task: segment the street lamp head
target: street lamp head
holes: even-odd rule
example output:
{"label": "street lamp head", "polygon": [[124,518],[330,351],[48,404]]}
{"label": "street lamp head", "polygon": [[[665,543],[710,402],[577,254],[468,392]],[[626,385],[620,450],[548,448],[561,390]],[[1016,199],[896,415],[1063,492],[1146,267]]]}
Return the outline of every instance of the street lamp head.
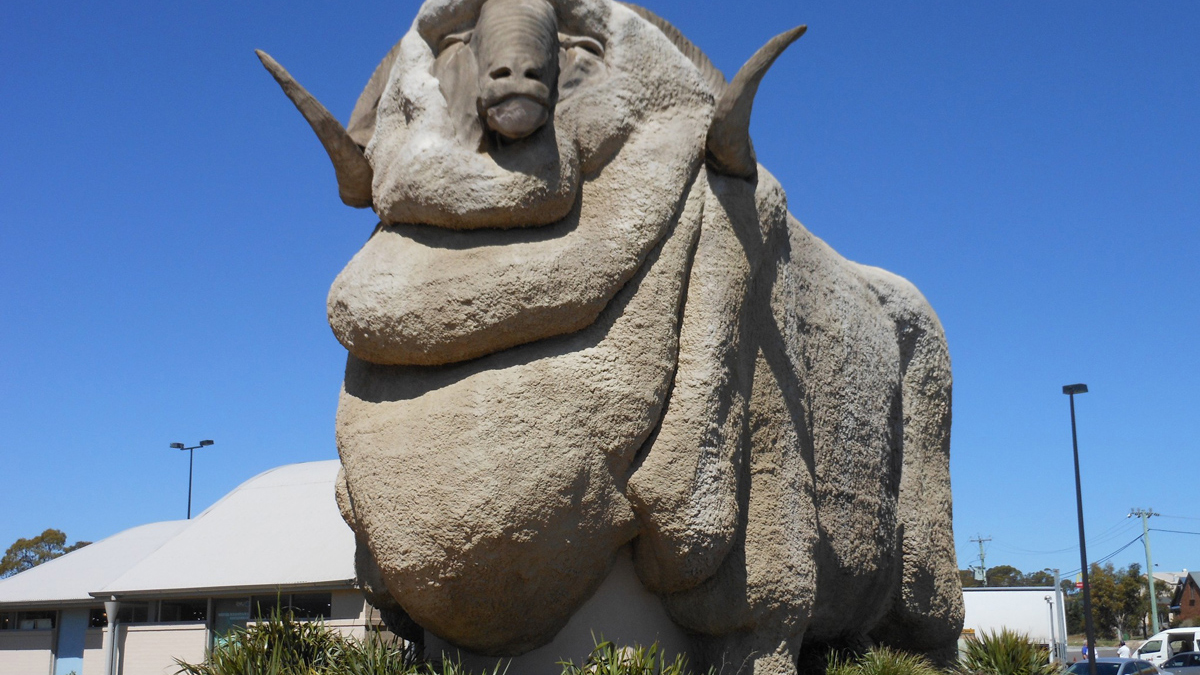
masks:
{"label": "street lamp head", "polygon": [[1088,393],[1088,388],[1086,384],[1079,383],[1080,384],[1067,385],[1063,386],[1063,393],[1069,395]]}
{"label": "street lamp head", "polygon": [[172,443],[171,442],[170,447],[174,449],[184,449],[185,447],[183,443]]}
{"label": "street lamp head", "polygon": [[199,444],[201,446],[209,446],[214,444],[214,440],[201,440]]}

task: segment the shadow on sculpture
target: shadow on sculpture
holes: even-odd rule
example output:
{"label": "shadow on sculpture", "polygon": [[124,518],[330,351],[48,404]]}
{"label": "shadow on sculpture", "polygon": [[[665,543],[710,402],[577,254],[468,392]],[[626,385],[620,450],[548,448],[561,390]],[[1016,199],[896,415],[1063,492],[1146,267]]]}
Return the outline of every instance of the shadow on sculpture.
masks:
{"label": "shadow on sculpture", "polygon": [[599,0],[427,0],[409,31],[375,70],[345,129],[267,54],[259,57],[313,127],[332,159],[344,203],[374,209],[382,224],[335,281],[328,298],[330,325],[350,354],[338,410],[339,506],[358,539],[359,580],[371,601],[407,636],[424,631],[481,654],[515,655],[548,643],[605,580],[622,548],[631,545],[637,578],[691,637],[699,666],[733,664],[740,673],[793,673],[825,649],[888,644],[950,660],[963,618],[952,535],[949,474],[950,364],[940,323],[919,292],[901,277],[843,259],[790,215],[781,186],[756,161],[748,130],[753,97],[768,67],[805,29],[791,29],[767,43],[729,83],[676,29],[641,7]]}

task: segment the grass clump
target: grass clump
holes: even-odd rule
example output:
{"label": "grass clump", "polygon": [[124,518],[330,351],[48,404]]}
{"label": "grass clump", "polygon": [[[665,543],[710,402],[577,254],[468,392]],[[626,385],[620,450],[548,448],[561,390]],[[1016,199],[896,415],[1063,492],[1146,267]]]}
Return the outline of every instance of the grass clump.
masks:
{"label": "grass clump", "polygon": [[1047,651],[1034,643],[1024,634],[1006,629],[996,632],[986,633],[966,638],[962,664],[963,670],[973,675],[1054,675],[1060,671],[1059,667],[1049,662],[1049,655]]}
{"label": "grass clump", "polygon": [[906,653],[883,646],[878,646],[855,658],[850,658],[840,655],[836,652],[829,652],[825,675],[947,675],[923,656]]}
{"label": "grass clump", "polygon": [[581,666],[576,666],[572,661],[558,662],[562,667],[562,675],[691,675],[691,671],[687,668],[687,659],[681,654],[676,654],[673,660],[668,661],[657,642],[647,647],[638,646],[621,648],[610,642],[602,639],[597,641],[592,651]]}

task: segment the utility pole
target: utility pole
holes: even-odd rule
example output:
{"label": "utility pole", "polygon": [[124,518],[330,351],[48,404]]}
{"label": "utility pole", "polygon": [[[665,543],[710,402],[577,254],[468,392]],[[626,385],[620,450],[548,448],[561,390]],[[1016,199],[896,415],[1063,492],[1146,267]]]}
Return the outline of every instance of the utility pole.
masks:
{"label": "utility pole", "polygon": [[1148,531],[1148,518],[1159,514],[1150,509],[1133,508],[1127,517],[1140,516],[1143,527],[1143,539],[1146,555],[1146,571],[1150,604],[1151,630],[1151,635],[1158,633],[1160,629],[1157,610],[1157,600],[1154,581],[1150,541]]}
{"label": "utility pole", "polygon": [[986,574],[987,570],[985,562],[985,556],[984,543],[992,541],[991,537],[983,538],[981,534],[976,536],[978,537],[968,540],[974,543],[978,543],[979,547],[979,552],[980,562],[978,579],[982,581],[984,586],[987,587],[987,579]]}

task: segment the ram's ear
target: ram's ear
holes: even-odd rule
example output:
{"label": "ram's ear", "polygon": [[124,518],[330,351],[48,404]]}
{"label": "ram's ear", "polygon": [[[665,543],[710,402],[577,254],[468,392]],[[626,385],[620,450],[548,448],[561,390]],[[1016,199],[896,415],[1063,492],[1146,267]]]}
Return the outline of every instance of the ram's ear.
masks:
{"label": "ram's ear", "polygon": [[757,162],[749,134],[749,125],[753,101],[760,83],[769,68],[782,52],[806,31],[806,26],[798,26],[773,38],[748,60],[725,90],[717,104],[707,137],[707,159],[710,166],[718,173],[753,180],[757,174]]}
{"label": "ram's ear", "polygon": [[359,147],[365,149],[375,132],[377,112],[383,91],[386,86],[389,76],[400,50],[400,42],[397,42],[389,51],[378,65],[356,102],[347,127],[349,135]]}
{"label": "ram's ear", "polygon": [[261,50],[255,50],[258,57],[296,107],[306,119],[318,137],[332,161],[337,179],[341,200],[347,205],[358,208],[370,207],[372,203],[371,189],[373,177],[373,171],[362,150],[336,118],[289,74],[278,62]]}

